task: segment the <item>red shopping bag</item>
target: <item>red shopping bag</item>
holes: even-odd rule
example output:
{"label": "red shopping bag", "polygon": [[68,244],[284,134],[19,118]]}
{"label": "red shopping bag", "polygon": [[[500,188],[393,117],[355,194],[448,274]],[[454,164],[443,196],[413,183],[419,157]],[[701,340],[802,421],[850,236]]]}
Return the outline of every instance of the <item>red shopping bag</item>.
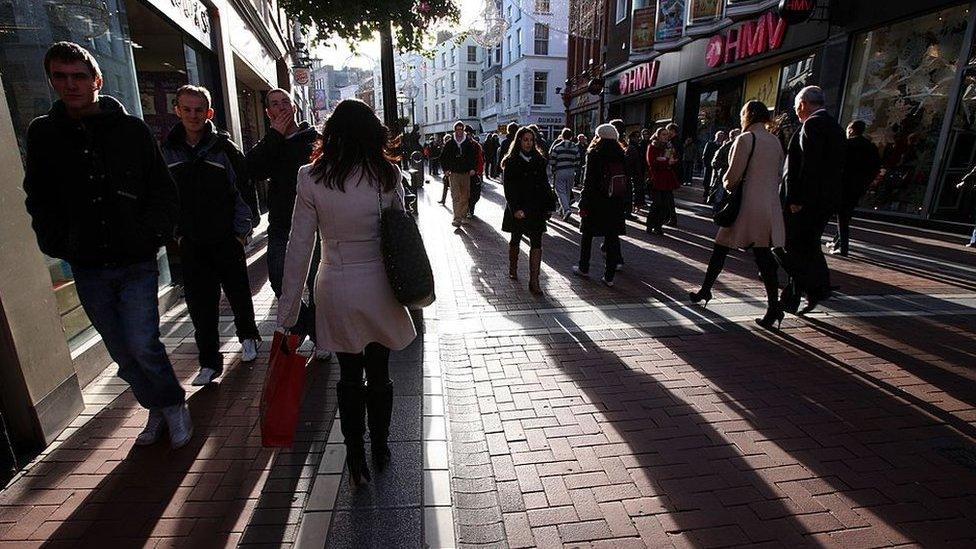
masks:
{"label": "red shopping bag", "polygon": [[300,342],[300,335],[286,335],[276,331],[273,338],[270,360],[264,383],[261,405],[261,422],[262,442],[264,447],[288,447],[292,445],[299,417],[299,410],[303,394],[304,381],[307,358],[297,352],[297,348]]}

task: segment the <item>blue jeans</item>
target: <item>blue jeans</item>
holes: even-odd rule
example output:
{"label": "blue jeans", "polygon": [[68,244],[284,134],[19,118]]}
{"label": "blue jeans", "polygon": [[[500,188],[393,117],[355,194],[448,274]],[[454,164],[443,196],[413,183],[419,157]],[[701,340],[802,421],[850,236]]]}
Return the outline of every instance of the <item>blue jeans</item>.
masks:
{"label": "blue jeans", "polygon": [[561,210],[564,214],[571,212],[572,192],[575,176],[574,170],[561,170],[554,173],[554,183],[555,191],[559,200]]}
{"label": "blue jeans", "polygon": [[95,268],[72,266],[77,293],[85,311],[102,338],[110,355],[118,365],[118,375],[129,384],[136,399],[143,407],[151,409],[181,404],[185,398],[185,393],[175,375],[172,365],[160,340],[158,294],[158,269],[155,259],[122,267]]}
{"label": "blue jeans", "polygon": [[976,245],[976,229],[975,227],[969,243],[971,245]]}
{"label": "blue jeans", "polygon": [[[307,335],[315,342],[314,315],[314,284],[321,257],[321,246],[317,238],[313,253],[306,282],[309,293],[309,298],[307,304],[303,299],[297,324],[294,328],[297,333]],[[276,298],[280,298],[282,290],[282,284],[288,239],[289,238],[269,235],[266,255],[269,280]]]}

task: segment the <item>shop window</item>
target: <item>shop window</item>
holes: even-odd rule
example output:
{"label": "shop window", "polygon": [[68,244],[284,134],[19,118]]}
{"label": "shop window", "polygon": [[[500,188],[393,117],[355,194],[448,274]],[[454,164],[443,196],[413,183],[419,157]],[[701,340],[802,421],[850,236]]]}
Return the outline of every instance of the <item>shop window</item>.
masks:
{"label": "shop window", "polygon": [[805,58],[784,65],[781,72],[779,94],[774,122],[779,136],[783,143],[789,143],[794,133],[802,126],[795,112],[794,107],[795,97],[803,88],[818,83],[815,72],[816,55],[811,55]]}
{"label": "shop window", "polygon": [[723,0],[688,0],[689,6],[688,22],[690,25],[705,24],[712,22],[722,17],[724,5]]}
{"label": "shop window", "polygon": [[855,37],[842,117],[845,123],[859,119],[868,123],[867,135],[882,152],[882,172],[877,181],[872,184],[861,205],[870,209],[920,215],[932,170],[937,168],[935,155],[947,109],[948,98],[956,81],[954,75],[967,25],[966,6],[960,6],[860,34]]}

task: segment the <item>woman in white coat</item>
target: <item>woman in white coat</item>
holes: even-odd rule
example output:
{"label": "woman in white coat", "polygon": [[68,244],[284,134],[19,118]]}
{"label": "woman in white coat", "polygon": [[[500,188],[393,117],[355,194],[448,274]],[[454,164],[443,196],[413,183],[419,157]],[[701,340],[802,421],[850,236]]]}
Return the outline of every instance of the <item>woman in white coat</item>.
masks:
{"label": "woman in white coat", "polygon": [[336,352],[341,368],[337,394],[351,483],[358,484],[371,478],[364,451],[367,411],[373,463],[381,470],[391,461],[388,440],[394,394],[388,371],[390,350],[404,350],[417,336],[408,310],[397,301],[388,282],[381,254],[379,207],[404,207],[401,174],[392,155],[388,132],[370,107],[357,99],[341,101],[323,127],[321,151],[312,163],[299,169],[292,229],[286,253],[282,295],[278,305],[278,324],[287,330],[297,322],[302,291],[306,279],[317,230],[321,236],[322,258],[315,281],[316,325],[316,344]]}
{"label": "woman in white coat", "polygon": [[767,106],[759,101],[750,101],[743,108],[740,114],[743,133],[737,137],[730,155],[730,166],[723,179],[724,189],[731,190],[743,184],[741,209],[733,225],[719,229],[702,287],[699,291],[688,293],[692,303],[706,303],[712,298],[711,288],[724,267],[725,259],[732,248],[752,249],[766,290],[768,304],[766,314],[755,322],[767,329],[782,322],[783,314],[778,299],[778,266],[771,249],[785,244],[785,231],[779,190],[784,162],[784,154],[780,141],[765,128],[771,117]]}

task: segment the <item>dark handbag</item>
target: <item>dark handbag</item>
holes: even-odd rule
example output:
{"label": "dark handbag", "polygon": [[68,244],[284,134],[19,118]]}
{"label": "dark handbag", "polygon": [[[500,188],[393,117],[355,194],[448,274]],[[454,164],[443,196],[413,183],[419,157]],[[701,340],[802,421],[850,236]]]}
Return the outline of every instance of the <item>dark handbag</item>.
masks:
{"label": "dark handbag", "polygon": [[382,187],[378,191],[378,201],[382,257],[388,279],[395,297],[403,306],[415,309],[425,307],[433,303],[435,299],[434,277],[422,237],[414,217],[404,210],[393,208],[383,208],[382,199]]}
{"label": "dark handbag", "polygon": [[752,145],[742,177],[742,181],[733,189],[725,193],[724,197],[716,204],[715,212],[713,218],[714,222],[720,227],[729,227],[734,224],[739,214],[741,207],[743,190],[745,181],[745,177],[748,171],[755,148],[755,136],[753,135]]}

